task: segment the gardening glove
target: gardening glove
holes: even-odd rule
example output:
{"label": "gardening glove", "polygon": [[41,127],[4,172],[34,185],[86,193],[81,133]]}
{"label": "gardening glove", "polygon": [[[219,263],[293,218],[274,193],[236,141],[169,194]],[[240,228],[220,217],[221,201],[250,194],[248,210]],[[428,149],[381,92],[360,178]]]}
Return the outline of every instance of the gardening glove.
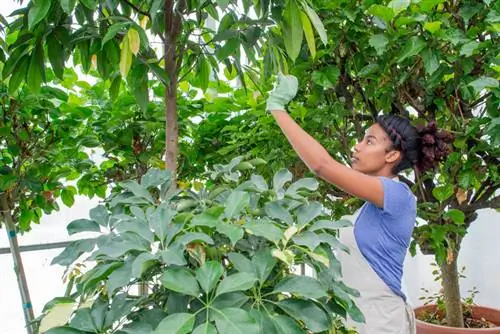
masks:
{"label": "gardening glove", "polygon": [[298,81],[296,77],[292,75],[284,75],[280,73],[278,76],[277,84],[273,90],[269,95],[266,106],[266,111],[279,110],[285,111],[285,105],[289,103],[295,96],[298,90]]}

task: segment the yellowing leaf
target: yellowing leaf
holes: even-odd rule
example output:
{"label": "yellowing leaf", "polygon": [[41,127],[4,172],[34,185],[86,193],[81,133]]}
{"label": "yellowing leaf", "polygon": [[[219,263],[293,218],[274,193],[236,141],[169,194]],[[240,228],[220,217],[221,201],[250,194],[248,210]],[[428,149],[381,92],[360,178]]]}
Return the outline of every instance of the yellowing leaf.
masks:
{"label": "yellowing leaf", "polygon": [[133,28],[130,28],[128,31],[127,35],[131,52],[136,56],[140,48],[140,39],[139,34],[137,30]]}
{"label": "yellowing leaf", "polygon": [[456,197],[459,204],[460,205],[465,201],[467,200],[467,191],[464,190],[460,188],[457,190]]}
{"label": "yellowing leaf", "polygon": [[296,234],[298,230],[296,226],[291,226],[284,232],[284,236],[286,241],[290,240],[291,237]]}
{"label": "yellowing leaf", "polygon": [[311,23],[307,15],[303,12],[301,12],[300,15],[302,23],[305,36],[312,58],[315,58],[316,54],[316,48],[314,35]]}
{"label": "yellowing leaf", "polygon": [[73,302],[67,302],[65,303],[60,303],[53,306],[42,319],[40,325],[39,329],[40,333],[42,333],[54,327],[62,326],[62,325],[66,324],[72,314],[75,303]]}
{"label": "yellowing leaf", "polygon": [[146,28],[148,21],[149,23],[149,18],[146,16],[144,16],[140,21],[140,26],[144,29]]}
{"label": "yellowing leaf", "polygon": [[120,47],[121,48],[120,59],[119,68],[121,73],[123,77],[126,77],[131,67],[132,63],[132,53],[129,44],[128,33],[123,39],[121,44]]}
{"label": "yellowing leaf", "polygon": [[292,266],[294,262],[294,254],[289,250],[282,251],[282,250],[277,249],[273,249],[271,253],[273,257],[275,257],[287,264],[287,265]]}

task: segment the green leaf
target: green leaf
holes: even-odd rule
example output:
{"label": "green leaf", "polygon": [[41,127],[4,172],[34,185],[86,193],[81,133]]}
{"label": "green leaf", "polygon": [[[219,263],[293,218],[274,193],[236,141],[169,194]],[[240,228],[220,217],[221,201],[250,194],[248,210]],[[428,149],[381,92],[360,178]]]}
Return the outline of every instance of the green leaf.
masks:
{"label": "green leaf", "polygon": [[272,318],[272,319],[279,334],[303,334],[304,332],[298,325],[296,321],[293,319],[287,316],[283,315],[277,315]]}
{"label": "green leaf", "polygon": [[293,318],[301,321],[305,324],[308,329],[315,333],[325,331],[329,328],[330,324],[328,317],[323,310],[312,301],[304,300],[285,299],[277,303],[279,307]]}
{"label": "green leaf", "polygon": [[369,40],[369,44],[374,48],[375,48],[377,55],[381,55],[385,52],[386,48],[387,45],[389,41],[387,37],[383,34],[376,34],[378,35],[373,35]]}
{"label": "green leaf", "polygon": [[26,55],[21,58],[16,65],[16,66],[10,78],[8,90],[9,94],[14,95],[17,90],[22,82],[26,80],[26,76],[30,62],[30,58]]}
{"label": "green leaf", "polygon": [[100,226],[95,221],[86,219],[79,219],[71,222],[67,227],[68,234],[71,235],[76,233],[85,232],[101,232],[100,230]]}
{"label": "green leaf", "polygon": [[155,201],[149,192],[146,188],[138,184],[136,181],[132,180],[128,180],[119,183],[120,186],[131,192],[135,195],[142,198],[147,199],[150,203],[154,203]]}
{"label": "green leaf", "polygon": [[398,56],[397,62],[400,63],[404,60],[408,58],[416,55],[420,53],[426,46],[426,42],[419,37],[417,36],[413,36],[406,42],[399,57]]}
{"label": "green leaf", "polygon": [[245,224],[244,227],[245,228],[252,232],[252,234],[263,237],[277,244],[283,237],[283,232],[270,221],[252,221]]}
{"label": "green leaf", "polygon": [[107,210],[103,205],[99,205],[94,208],[92,208],[89,212],[89,217],[93,220],[95,221],[102,226],[107,227],[108,225],[109,219],[109,215]]}
{"label": "green leaf", "polygon": [[147,112],[149,100],[148,81],[148,67],[142,64],[134,64],[127,78],[127,81],[131,90],[131,92],[134,96],[139,106],[143,112]]}
{"label": "green leaf", "polygon": [[239,49],[240,45],[240,40],[237,38],[231,38],[225,42],[224,46],[223,46],[216,51],[217,59],[221,60],[222,61],[231,55],[235,54],[235,52]]}
{"label": "green leaf", "polygon": [[164,205],[160,205],[162,206],[157,207],[153,214],[151,215],[150,220],[150,225],[152,229],[158,237],[161,243],[166,242],[167,245],[174,236],[181,230],[182,226],[179,224],[175,224],[171,223],[173,219],[177,213],[176,211]]}
{"label": "green leaf", "polygon": [[155,187],[163,185],[166,183],[169,185],[172,180],[172,175],[170,171],[168,170],[163,170],[155,168],[153,168],[148,170],[148,172],[141,177],[141,186],[142,186],[147,189],[151,187]]}
{"label": "green leaf", "polygon": [[308,298],[317,299],[324,297],[328,295],[325,288],[315,279],[311,277],[305,276],[301,276],[293,275],[284,278],[277,284],[273,292],[284,292],[293,294]]}
{"label": "green leaf", "polygon": [[51,265],[58,264],[62,266],[68,266],[72,264],[81,254],[91,252],[97,242],[93,239],[84,239],[82,240],[77,240],[70,242],[66,248],[57,256],[52,260]]}
{"label": "green leaf", "polygon": [[323,214],[323,206],[318,202],[314,202],[307,204],[303,205],[298,209],[297,216],[297,223],[299,227],[302,227],[308,224],[312,221],[319,216]]}
{"label": "green leaf", "polygon": [[454,186],[451,184],[435,187],[432,191],[433,196],[439,201],[442,202],[446,200],[451,197],[454,193]]}
{"label": "green leaf", "polygon": [[198,284],[195,278],[188,269],[184,268],[174,268],[168,267],[160,278],[162,285],[168,289],[179,293],[188,295],[198,297],[200,293]]}
{"label": "green leaf", "polygon": [[217,289],[216,296],[221,295],[225,293],[237,291],[245,291],[249,289],[254,286],[254,284],[257,280],[256,275],[251,273],[245,272],[241,272],[225,277],[219,285]]}
{"label": "green leaf", "polygon": [[276,192],[284,187],[284,185],[292,180],[293,176],[289,170],[285,169],[281,169],[274,175],[273,180],[273,190]]}
{"label": "green leaf", "polygon": [[426,48],[422,53],[422,57],[424,64],[425,70],[428,75],[432,75],[439,67],[440,59],[438,51],[432,48]]}
{"label": "green leaf", "polygon": [[92,333],[96,331],[96,329],[92,319],[91,313],[89,308],[83,308],[77,310],[74,315],[70,322],[70,326],[76,329],[83,331],[92,332]]}
{"label": "green leaf", "polygon": [[312,9],[304,3],[303,4],[303,8],[306,12],[312,24],[315,28],[318,33],[323,44],[326,46],[328,42],[328,39],[326,31],[323,24],[321,20],[314,10]]}
{"label": "green leaf", "polygon": [[300,12],[301,21],[303,26],[303,29],[310,52],[313,59],[316,57],[316,48],[315,39],[311,23],[306,13],[302,12]]}
{"label": "green leaf", "polygon": [[208,244],[214,244],[214,243],[213,239],[206,234],[201,232],[188,232],[177,239],[178,242],[183,245],[186,245],[194,241],[202,241]]}
{"label": "green leaf", "polygon": [[392,8],[381,5],[373,5],[368,9],[368,13],[372,15],[376,16],[388,23],[394,18],[395,14],[393,9]]}
{"label": "green leaf", "polygon": [[124,265],[118,268],[110,274],[106,283],[107,290],[108,296],[112,296],[114,294],[115,290],[123,287],[127,285],[130,281],[132,277],[132,272],[133,258],[130,258],[125,261]]}
{"label": "green leaf", "polygon": [[97,0],[79,0],[82,4],[90,10],[96,10],[97,6]]}
{"label": "green leaf", "polygon": [[283,39],[288,56],[290,57],[292,61],[295,61],[299,54],[301,49],[303,38],[303,34],[300,13],[296,0],[287,0],[283,14],[282,31]]}
{"label": "green leaf", "polygon": [[44,334],[85,334],[88,332],[84,332],[74,328],[67,326],[61,326],[63,327],[58,327],[52,328],[47,331],[44,332]]}
{"label": "green leaf", "polygon": [[173,243],[169,245],[167,249],[162,251],[160,254],[164,263],[168,265],[176,265],[181,266],[186,265],[186,261],[184,256],[184,252],[185,246],[177,242],[173,242]]}
{"label": "green leaf", "polygon": [[349,227],[353,226],[352,222],[348,220],[344,219],[336,221],[324,220],[320,220],[315,222],[310,226],[308,230],[311,231],[316,231],[322,229],[337,230],[344,227]]}
{"label": "green leaf", "polygon": [[460,225],[464,223],[465,219],[465,214],[461,210],[455,209],[451,209],[449,210],[443,214],[443,218],[447,218],[450,219],[456,224]]}
{"label": "green leaf", "polygon": [[469,83],[469,86],[473,87],[477,94],[478,93],[479,93],[486,88],[498,88],[499,86],[499,81],[495,79],[495,78],[483,76]]}
{"label": "green leaf", "polygon": [[250,195],[246,192],[235,190],[228,197],[225,204],[225,209],[224,213],[226,217],[230,218],[234,218],[239,215],[242,210],[249,205],[250,201]]}
{"label": "green leaf", "polygon": [[124,28],[128,28],[131,24],[133,22],[119,22],[112,25],[107,29],[106,33],[103,38],[101,43],[101,47],[103,48],[105,44],[116,36],[118,32],[122,31]]}
{"label": "green leaf", "polygon": [[439,31],[441,27],[442,22],[440,21],[434,21],[432,22],[426,22],[424,25],[424,29],[428,31],[432,34],[433,34]]}
{"label": "green leaf", "polygon": [[408,8],[410,4],[410,0],[393,0],[389,2],[388,7],[392,9],[394,14],[397,15]]}
{"label": "green leaf", "polygon": [[463,45],[460,51],[460,55],[462,55],[468,57],[472,56],[475,50],[479,47],[480,43],[476,41],[472,41],[468,43]]}
{"label": "green leaf", "polygon": [[241,272],[245,272],[255,274],[256,270],[254,266],[251,261],[241,254],[239,253],[230,253],[229,252],[228,257],[230,261],[237,270]]}
{"label": "green leaf", "polygon": [[192,333],[193,334],[218,334],[218,333],[215,327],[211,323],[207,322],[205,322],[197,327]]}
{"label": "green leaf", "polygon": [[64,47],[56,37],[56,33],[52,32],[47,39],[46,44],[47,42],[47,51],[49,60],[55,75],[60,79],[64,80],[65,56],[65,52]]}
{"label": "green leaf", "polygon": [[337,67],[333,66],[329,66],[319,71],[313,71],[311,78],[313,82],[327,89],[334,88],[340,75],[340,71]]}
{"label": "green leaf", "polygon": [[186,334],[191,333],[194,326],[195,320],[195,315],[187,313],[175,313],[168,316],[161,321],[156,329],[151,334]]}
{"label": "green leaf", "polygon": [[140,278],[144,272],[152,266],[157,260],[157,259],[153,254],[146,252],[139,254],[133,262],[132,267],[132,277],[136,278]]}
{"label": "green leaf", "polygon": [[33,30],[34,26],[44,19],[47,15],[51,6],[52,0],[38,0],[33,2],[33,6],[30,9],[28,15],[28,28],[29,30]]}
{"label": "green leaf", "polygon": [[289,185],[291,186],[287,189],[286,194],[295,194],[298,190],[302,189],[306,189],[310,191],[314,191],[318,189],[319,185],[319,182],[314,178],[302,178]]}
{"label": "green leaf", "polygon": [[214,314],[216,326],[219,333],[244,334],[258,333],[259,327],[256,321],[244,310],[237,308],[224,308],[226,309],[217,310]]}
{"label": "green leaf", "polygon": [[357,322],[362,323],[366,322],[365,321],[365,318],[363,314],[359,308],[357,307],[355,303],[351,303],[347,310],[347,312],[351,318],[352,319]]}
{"label": "green leaf", "polygon": [[43,79],[43,74],[45,70],[44,67],[44,56],[43,47],[39,42],[32,53],[29,67],[27,77],[27,82],[31,90],[36,93],[39,92]]}
{"label": "green leaf", "polygon": [[215,287],[222,276],[224,272],[224,267],[219,262],[213,261],[206,261],[201,267],[196,270],[195,275],[201,287],[207,294],[211,292]]}
{"label": "green leaf", "polygon": [[292,225],[294,221],[292,215],[277,201],[272,201],[274,202],[270,202],[266,203],[265,207],[265,211],[267,215],[271,218],[287,223],[288,225]]}
{"label": "green leaf", "polygon": [[216,217],[206,212],[201,213],[201,214],[194,216],[191,222],[190,227],[199,226],[215,227],[220,221],[219,217]]}
{"label": "green leaf", "polygon": [[72,207],[75,201],[74,199],[74,195],[73,191],[64,188],[61,193],[61,198],[64,204],[69,207]]}
{"label": "green leaf", "polygon": [[206,91],[209,85],[210,79],[210,74],[211,68],[210,64],[205,57],[200,57],[199,60],[199,64],[198,68],[197,75],[200,85],[201,90],[204,92]]}
{"label": "green leaf", "polygon": [[149,243],[153,243],[154,239],[154,234],[149,228],[149,226],[146,221],[142,220],[134,219],[136,220],[122,221],[114,224],[114,228],[121,233],[128,232],[132,232],[140,236]]}
{"label": "green leaf", "polygon": [[268,277],[271,273],[277,262],[276,258],[272,256],[270,249],[262,249],[253,256],[252,260],[252,264],[255,269],[258,278],[261,284],[264,284]]}
{"label": "green leaf", "polygon": [[218,224],[216,228],[217,232],[221,233],[227,236],[230,240],[233,245],[235,245],[238,241],[242,239],[244,235],[244,229],[239,226],[233,225],[229,223],[225,222],[220,222],[222,223]]}
{"label": "green leaf", "polygon": [[223,10],[225,10],[229,4],[230,2],[230,0],[218,0],[216,1],[219,7]]}
{"label": "green leaf", "polygon": [[61,8],[63,9],[66,14],[70,14],[74,9],[76,2],[76,0],[60,0]]}

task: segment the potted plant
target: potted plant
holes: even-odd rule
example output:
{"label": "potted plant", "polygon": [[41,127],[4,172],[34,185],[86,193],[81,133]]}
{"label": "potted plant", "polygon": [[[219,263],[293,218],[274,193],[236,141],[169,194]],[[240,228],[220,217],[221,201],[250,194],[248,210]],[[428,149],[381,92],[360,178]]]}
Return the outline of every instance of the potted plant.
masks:
{"label": "potted plant", "polygon": [[[464,328],[457,328],[446,326],[446,309],[444,299],[443,290],[427,296],[418,299],[425,301],[423,306],[418,307],[416,311],[418,319],[417,326],[419,333],[430,334],[435,333],[454,334],[467,333],[471,332],[476,333],[500,333],[500,314],[497,310],[475,304],[474,299],[478,291],[475,286],[472,290],[469,290],[470,295],[466,298],[462,298],[462,304],[464,324]],[[441,280],[441,274],[438,266],[433,272],[436,281]],[[460,278],[466,278],[463,274],[465,270],[465,265],[460,272]],[[422,289],[425,293],[429,294],[429,290]],[[431,264],[437,267],[436,263]]]}
{"label": "potted plant", "polygon": [[[52,263],[67,266],[68,289],[66,295],[49,303],[39,320],[41,333],[264,333],[327,333],[332,327],[346,333],[339,319],[347,314],[361,321],[363,317],[350,298],[358,293],[342,284],[339,264],[333,253],[333,249],[346,250],[335,237],[332,230],[349,225],[348,221],[331,221],[319,202],[309,200],[309,195],[319,187],[315,178],[305,178],[292,182],[292,174],[286,169],[277,171],[270,184],[260,175],[246,173],[262,160],[244,161],[239,156],[226,165],[217,165],[210,173],[212,180],[193,189],[181,189],[172,194],[168,191],[171,187],[172,177],[169,171],[150,169],[139,181],[122,181],[104,204],[90,210],[90,218],[71,222],[67,228],[70,234],[87,231],[102,232],[97,238],[73,241]],[[296,275],[293,267],[305,263],[316,271],[315,277]],[[133,288],[138,283],[147,283],[149,294],[139,296],[132,294]],[[76,260],[83,254],[91,254],[81,262]]]}

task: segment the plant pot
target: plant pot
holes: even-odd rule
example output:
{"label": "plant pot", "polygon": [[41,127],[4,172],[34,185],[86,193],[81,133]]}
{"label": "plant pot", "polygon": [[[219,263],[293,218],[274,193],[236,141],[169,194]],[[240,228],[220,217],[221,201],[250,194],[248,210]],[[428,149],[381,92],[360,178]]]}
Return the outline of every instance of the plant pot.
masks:
{"label": "plant pot", "polygon": [[[500,327],[478,329],[464,328],[459,328],[443,326],[427,323],[420,320],[416,319],[416,324],[417,334],[450,334],[475,333],[500,334]],[[472,315],[474,319],[479,319],[483,318],[492,323],[498,326],[500,326],[500,310],[481,306],[472,306]],[[437,306],[435,305],[424,305],[426,306],[421,306],[414,309],[416,316],[425,312],[434,312]]]}

